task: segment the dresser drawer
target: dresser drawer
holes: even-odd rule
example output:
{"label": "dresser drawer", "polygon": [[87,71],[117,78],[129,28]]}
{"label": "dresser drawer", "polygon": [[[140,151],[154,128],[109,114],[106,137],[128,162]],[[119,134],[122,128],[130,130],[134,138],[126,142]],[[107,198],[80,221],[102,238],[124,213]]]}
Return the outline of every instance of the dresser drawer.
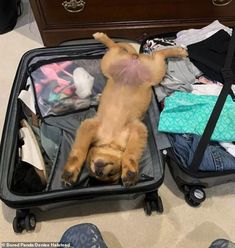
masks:
{"label": "dresser drawer", "polygon": [[235,0],[228,5],[223,7],[215,7],[210,0],[187,1],[177,0],[174,1],[170,0],[120,0],[52,0],[40,0],[35,2],[37,2],[39,10],[45,25],[61,27],[70,27],[70,25],[79,25],[97,23],[105,23],[110,22],[114,23],[119,22],[135,22],[155,20],[161,21],[187,20],[198,18],[217,18],[221,17],[228,18],[235,15]]}
{"label": "dresser drawer", "polygon": [[69,40],[84,38],[91,38],[93,33],[99,31],[105,32],[109,35],[115,37],[134,39],[138,39],[145,33],[148,35],[191,28],[199,28],[209,24],[216,19],[228,26],[235,26],[235,0],[231,1],[228,5],[222,6],[216,6],[211,2],[230,1],[228,0],[139,0],[30,0],[31,5],[45,46],[57,45],[61,42]]}

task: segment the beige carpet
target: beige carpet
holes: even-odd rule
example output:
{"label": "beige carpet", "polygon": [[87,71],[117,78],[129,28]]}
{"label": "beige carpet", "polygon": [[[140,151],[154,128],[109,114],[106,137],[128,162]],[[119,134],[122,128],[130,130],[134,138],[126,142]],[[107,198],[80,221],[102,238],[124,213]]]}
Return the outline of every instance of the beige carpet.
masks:
{"label": "beige carpet", "polygon": [[[177,188],[170,175],[168,170],[166,170],[165,181],[160,190],[160,194],[162,198],[164,206],[164,214],[160,215],[155,213],[151,216],[146,216],[143,210],[142,198],[134,200],[110,201],[100,202],[94,201],[77,205],[41,212],[35,209],[35,212],[39,221],[35,231],[31,233],[23,233],[19,235],[14,234],[12,227],[12,221],[15,214],[15,210],[9,208],[1,202],[0,211],[0,241],[29,241],[43,242],[48,241],[55,242],[59,240],[65,230],[71,226],[81,223],[93,223],[99,228],[107,244],[110,248],[180,248],[207,248],[212,241],[218,238],[224,238],[235,240],[235,184],[233,183],[219,186],[212,189],[206,190],[207,195],[207,199],[200,208],[191,208],[185,202],[181,193]],[[43,46],[34,20],[27,2],[24,6],[24,14],[19,20],[16,28],[11,32],[0,36],[0,134],[2,131],[3,123],[10,91],[18,63],[23,53],[31,49]]]}

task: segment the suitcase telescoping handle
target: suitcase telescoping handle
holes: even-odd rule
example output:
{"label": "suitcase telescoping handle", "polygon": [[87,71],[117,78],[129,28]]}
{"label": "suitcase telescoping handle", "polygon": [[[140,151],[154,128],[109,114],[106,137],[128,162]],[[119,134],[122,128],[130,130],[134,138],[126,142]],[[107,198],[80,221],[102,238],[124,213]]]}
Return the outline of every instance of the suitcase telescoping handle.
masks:
{"label": "suitcase telescoping handle", "polygon": [[199,142],[195,152],[194,155],[193,159],[191,163],[190,168],[192,171],[197,172],[198,170],[204,155],[204,153],[210,140],[212,134],[215,128],[217,122],[226,100],[227,96],[230,94],[234,100],[234,95],[231,88],[232,84],[235,84],[235,76],[232,70],[232,62],[234,57],[235,47],[235,31],[233,30],[232,36],[229,43],[226,57],[224,66],[221,71],[224,80],[224,84],[220,94],[213,109],[212,113],[209,119],[203,134]]}

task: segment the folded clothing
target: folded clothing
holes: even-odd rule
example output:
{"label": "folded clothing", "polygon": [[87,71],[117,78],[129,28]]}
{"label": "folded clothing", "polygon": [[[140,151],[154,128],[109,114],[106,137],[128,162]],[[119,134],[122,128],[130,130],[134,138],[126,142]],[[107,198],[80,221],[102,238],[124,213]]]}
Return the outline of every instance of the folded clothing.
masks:
{"label": "folded clothing", "polygon": [[[217,96],[205,95],[196,95],[191,93],[179,92],[175,92],[170,96],[165,99],[165,106],[163,110],[160,115],[160,119],[158,129],[160,132],[179,133],[190,133],[200,135],[202,135],[217,100]],[[230,96],[228,96],[223,109],[221,113],[214,131],[211,138],[212,140],[221,141],[233,142],[235,139],[235,103]]]}
{"label": "folded clothing", "polygon": [[189,29],[180,31],[177,33],[177,37],[175,41],[177,45],[183,45],[187,46],[191,44],[199,42],[208,38],[213,35],[221,29],[225,31],[230,35],[231,35],[232,31],[232,29],[222,24],[217,20],[214,21],[208,25],[200,29]]}
{"label": "folded clothing", "polygon": [[16,165],[14,172],[11,188],[11,190],[14,192],[25,194],[32,193],[41,192],[45,189],[46,185],[42,183],[41,179],[37,172],[35,171],[34,166],[26,162],[22,161]]}
{"label": "folded clothing", "polygon": [[[206,149],[201,163],[199,169],[201,171],[222,171],[235,170],[235,159],[232,155],[228,153],[216,142],[210,142]],[[177,156],[184,167],[189,168],[200,140],[201,136],[189,134],[185,134],[181,135],[177,134],[169,134],[168,137],[172,145],[174,151]]]}
{"label": "folded clothing", "polygon": [[[201,71],[211,79],[216,81],[223,82],[224,80],[222,76],[221,71],[225,63],[225,59],[227,54],[228,47],[231,36],[224,30],[220,30],[207,39],[197,43],[192,44],[187,47],[188,49],[189,57],[192,63]],[[235,66],[235,60],[233,59],[232,68],[234,72]]]}

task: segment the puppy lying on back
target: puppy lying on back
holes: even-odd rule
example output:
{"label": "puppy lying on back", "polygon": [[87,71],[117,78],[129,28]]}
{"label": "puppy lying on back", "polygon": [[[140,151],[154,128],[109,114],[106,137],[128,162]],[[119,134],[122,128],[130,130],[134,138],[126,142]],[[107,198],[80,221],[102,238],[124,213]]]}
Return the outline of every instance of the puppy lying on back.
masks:
{"label": "puppy lying on back", "polygon": [[151,87],[160,83],[166,72],[166,68],[165,59],[169,57],[183,57],[187,56],[187,52],[182,48],[170,48],[155,52],[151,55],[138,54],[134,47],[126,43],[115,43],[106,35],[102,33],[95,33],[94,38],[106,45],[109,49],[101,61],[101,68],[103,73],[107,78],[107,82],[102,94],[96,117],[83,121],[77,132],[75,141],[73,145],[62,175],[62,179],[66,185],[73,185],[76,181],[78,177],[85,160],[88,160],[89,171],[90,175],[103,182],[116,183],[121,179],[124,186],[128,187],[135,184],[138,180],[139,162],[147,141],[147,127],[143,124],[142,119],[149,106],[151,99]]}

